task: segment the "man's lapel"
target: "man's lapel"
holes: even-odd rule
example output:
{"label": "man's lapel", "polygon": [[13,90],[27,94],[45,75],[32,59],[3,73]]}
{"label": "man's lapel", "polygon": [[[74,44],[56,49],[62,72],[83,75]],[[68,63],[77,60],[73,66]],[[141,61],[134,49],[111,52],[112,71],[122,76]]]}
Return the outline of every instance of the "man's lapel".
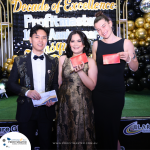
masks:
{"label": "man's lapel", "polygon": [[30,78],[30,81],[31,89],[34,89],[33,78],[32,66],[31,59],[31,51],[27,56],[27,73]]}
{"label": "man's lapel", "polygon": [[51,65],[49,57],[45,54],[46,62],[46,67],[45,72],[46,70],[45,75],[45,90],[49,82],[49,76],[51,73]]}

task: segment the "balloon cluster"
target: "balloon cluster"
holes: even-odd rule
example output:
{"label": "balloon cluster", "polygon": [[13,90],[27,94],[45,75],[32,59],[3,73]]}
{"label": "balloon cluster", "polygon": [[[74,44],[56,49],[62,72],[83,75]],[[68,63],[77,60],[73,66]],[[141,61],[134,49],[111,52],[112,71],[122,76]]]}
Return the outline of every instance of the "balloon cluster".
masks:
{"label": "balloon cluster", "polygon": [[[140,9],[140,4],[142,0],[128,0],[127,3],[128,12],[127,10],[128,18],[128,20],[133,20],[134,22],[136,18],[144,16],[143,15],[143,13]],[[120,10],[120,14],[121,16],[119,17],[123,18],[123,5],[125,1],[126,0],[120,0],[120,7],[121,5]]]}
{"label": "balloon cluster", "polygon": [[140,17],[135,20],[135,22],[132,20],[128,20],[128,39],[132,40],[131,41],[135,47],[141,46],[144,47],[142,46],[147,47],[150,43],[150,13],[147,13],[142,16],[144,17]]}
{"label": "balloon cluster", "polygon": [[[7,59],[7,60],[4,64],[2,68],[0,65],[0,83],[5,83],[3,84],[7,85],[8,79],[13,66],[14,58],[18,56],[17,55],[13,55],[12,58],[11,60],[11,58]],[[5,88],[7,88],[6,86]]]}
{"label": "balloon cluster", "polygon": [[138,70],[135,72],[129,69],[128,65],[127,64],[124,71],[124,75],[126,91],[131,90],[141,91],[145,88],[150,89],[150,13],[145,13],[141,12],[140,8],[140,4],[142,0],[137,0],[131,1],[133,0],[128,0],[127,7],[128,5],[128,38],[133,44],[135,48],[135,51],[139,64]]}
{"label": "balloon cluster", "polygon": [[124,75],[126,91],[131,90],[141,91],[145,88],[150,89],[150,45],[147,47],[140,47],[136,48],[135,46],[135,50],[139,64],[138,70],[135,72],[129,69],[128,65],[125,66]]}

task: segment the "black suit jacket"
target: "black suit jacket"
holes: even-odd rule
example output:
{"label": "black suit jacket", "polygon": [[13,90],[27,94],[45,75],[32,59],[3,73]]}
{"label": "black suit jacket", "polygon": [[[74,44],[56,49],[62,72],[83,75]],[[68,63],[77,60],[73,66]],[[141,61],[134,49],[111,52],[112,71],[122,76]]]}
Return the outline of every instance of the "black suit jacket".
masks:
{"label": "black suit jacket", "polygon": [[[15,93],[19,95],[18,99],[17,100],[17,110],[16,117],[17,121],[24,122],[30,121],[29,120],[32,114],[33,106],[32,99],[25,96],[26,91],[29,90],[34,90],[33,79],[32,69],[31,58],[31,53],[29,53],[29,54],[16,57],[14,61],[13,67],[10,74],[8,82],[8,88]],[[42,80],[45,80],[45,91],[56,90],[57,93],[58,87],[58,59],[45,54],[46,60],[46,68],[45,79]],[[55,110],[55,105],[48,107],[46,107],[47,115],[49,119],[52,119],[56,117]],[[20,79],[20,84],[18,84],[18,79]]]}

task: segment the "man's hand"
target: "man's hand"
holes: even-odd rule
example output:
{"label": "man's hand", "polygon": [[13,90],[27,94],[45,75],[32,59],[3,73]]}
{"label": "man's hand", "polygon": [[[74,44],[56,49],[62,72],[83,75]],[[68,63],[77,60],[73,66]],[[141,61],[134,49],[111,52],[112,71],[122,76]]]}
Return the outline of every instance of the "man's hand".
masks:
{"label": "man's hand", "polygon": [[50,107],[51,106],[55,104],[55,102],[52,102],[51,99],[49,103],[49,100],[47,103],[46,101],[46,106]]}
{"label": "man's hand", "polygon": [[29,90],[27,94],[27,98],[28,97],[34,100],[40,100],[41,98],[40,94],[35,90]]}

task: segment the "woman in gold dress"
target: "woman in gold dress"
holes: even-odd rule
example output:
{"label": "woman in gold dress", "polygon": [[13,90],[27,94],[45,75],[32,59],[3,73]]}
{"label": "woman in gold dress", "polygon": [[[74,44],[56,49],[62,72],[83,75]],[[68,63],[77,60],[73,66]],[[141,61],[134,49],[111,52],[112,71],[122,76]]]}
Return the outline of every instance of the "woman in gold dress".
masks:
{"label": "woman in gold dress", "polygon": [[83,32],[79,31],[72,31],[68,37],[67,42],[66,53],[59,58],[59,74],[58,78],[59,86],[59,92],[58,96],[59,102],[59,109],[57,121],[57,149],[69,150],[73,150],[77,149],[80,150],[85,149],[90,150],[94,149],[95,145],[94,140],[94,119],[92,99],[91,100],[92,95],[91,91],[95,88],[97,80],[97,67],[95,62],[93,58],[88,57],[88,63],[83,64],[79,65],[74,68],[71,63],[70,58],[84,53],[88,56],[90,55],[90,45],[86,36]]}

